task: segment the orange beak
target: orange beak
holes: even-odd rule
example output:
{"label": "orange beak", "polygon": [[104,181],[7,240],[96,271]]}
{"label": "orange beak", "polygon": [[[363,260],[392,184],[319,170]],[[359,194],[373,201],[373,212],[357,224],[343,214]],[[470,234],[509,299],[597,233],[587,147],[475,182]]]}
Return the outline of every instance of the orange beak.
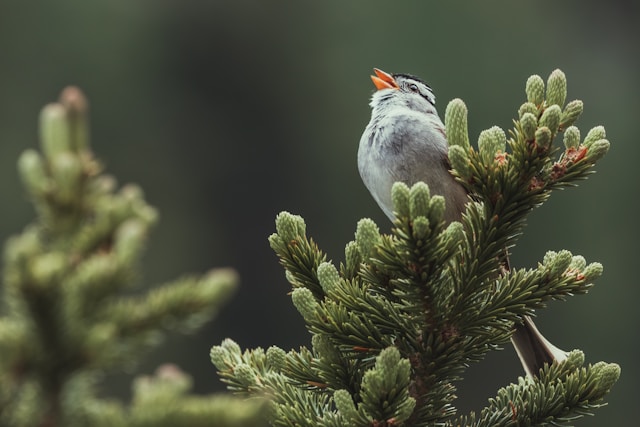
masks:
{"label": "orange beak", "polygon": [[374,69],[376,76],[371,76],[374,85],[376,86],[377,90],[388,89],[397,89],[399,88],[393,76],[379,69],[375,68]]}

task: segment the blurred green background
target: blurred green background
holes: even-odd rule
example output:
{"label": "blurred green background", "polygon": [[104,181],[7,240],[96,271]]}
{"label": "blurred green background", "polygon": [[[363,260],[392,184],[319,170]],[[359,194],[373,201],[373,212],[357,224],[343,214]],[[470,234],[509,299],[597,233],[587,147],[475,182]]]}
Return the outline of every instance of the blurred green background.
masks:
{"label": "blurred green background", "polygon": [[[358,218],[371,217],[387,232],[390,226],[359,180],[355,161],[359,137],[369,118],[368,98],[374,89],[368,77],[373,66],[392,72],[407,72],[423,76],[436,90],[441,115],[450,99],[460,96],[468,105],[471,138],[495,124],[508,129],[524,97],[524,82],[534,72],[545,79],[554,68],[561,68],[569,79],[569,100],[579,98],[585,102],[585,112],[577,124],[584,134],[593,126],[604,124],[613,149],[597,168],[599,172],[577,188],[559,193],[533,215],[511,259],[514,266],[534,266],[548,250],[568,249],[605,265],[605,274],[591,293],[540,311],[537,323],[550,340],[564,349],[583,348],[590,363],[602,360],[621,363],[623,376],[596,417],[578,421],[579,426],[633,425],[638,365],[639,289],[633,263],[637,256],[637,158],[640,151],[634,129],[640,109],[640,16],[638,3],[627,1],[503,2],[259,1],[68,1],[6,1],[0,5],[0,189],[2,201],[1,240],[20,230],[34,217],[17,177],[15,164],[20,151],[36,145],[38,111],[68,84],[78,84],[91,98],[93,149],[119,181],[140,183],[150,203],[160,209],[161,221],[150,240],[142,286],[166,281],[187,272],[203,272],[215,266],[232,266],[240,272],[243,285],[223,313],[196,336],[169,338],[162,349],[146,357],[140,371],[150,373],[161,362],[176,362],[193,375],[198,393],[222,388],[208,357],[209,347],[230,336],[244,347],[278,345],[286,349],[310,343],[301,319],[290,303],[285,276],[267,242],[276,213],[284,209],[305,217],[309,233],[336,263],[342,260],[344,244],[352,238]],[[467,380],[460,385],[458,406],[463,410],[480,409],[497,388],[515,380],[522,371],[510,346],[470,368]],[[109,378],[103,394],[128,398],[130,377],[120,373]]]}

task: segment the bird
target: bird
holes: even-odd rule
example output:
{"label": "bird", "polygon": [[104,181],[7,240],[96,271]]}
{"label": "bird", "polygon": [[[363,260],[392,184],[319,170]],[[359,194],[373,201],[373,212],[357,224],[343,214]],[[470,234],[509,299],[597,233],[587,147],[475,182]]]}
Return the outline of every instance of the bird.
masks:
{"label": "bird", "polygon": [[[398,73],[391,74],[375,68],[371,79],[376,89],[371,98],[371,118],[360,139],[357,157],[358,169],[363,182],[379,206],[390,220],[394,220],[391,190],[394,182],[402,182],[409,186],[422,182],[427,184],[432,194],[441,195],[445,200],[444,220],[448,223],[461,220],[467,204],[470,200],[468,192],[452,175],[448,157],[448,146],[445,127],[436,110],[434,90],[420,78],[410,74]],[[515,323],[511,340],[527,376],[536,377],[545,364],[565,360],[568,354],[550,343],[539,331],[530,316],[523,316],[522,323]],[[505,263],[508,270],[508,258],[505,251]]]}

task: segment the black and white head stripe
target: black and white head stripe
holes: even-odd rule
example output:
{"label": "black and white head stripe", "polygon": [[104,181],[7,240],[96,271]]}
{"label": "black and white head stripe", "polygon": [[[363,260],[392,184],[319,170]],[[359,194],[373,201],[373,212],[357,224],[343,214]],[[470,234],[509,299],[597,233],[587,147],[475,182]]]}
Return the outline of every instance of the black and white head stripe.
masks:
{"label": "black and white head stripe", "polygon": [[418,94],[425,98],[430,103],[435,106],[435,95],[434,95],[431,87],[419,77],[409,74],[400,73],[396,73],[391,75],[393,76],[401,90],[408,92],[413,92]]}

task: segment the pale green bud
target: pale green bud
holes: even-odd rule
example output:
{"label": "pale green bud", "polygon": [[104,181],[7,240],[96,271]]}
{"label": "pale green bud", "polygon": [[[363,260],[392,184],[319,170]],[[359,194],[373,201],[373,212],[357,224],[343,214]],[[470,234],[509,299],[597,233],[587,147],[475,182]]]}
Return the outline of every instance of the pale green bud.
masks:
{"label": "pale green bud", "polygon": [[220,298],[227,297],[233,293],[237,287],[240,280],[237,272],[230,268],[216,268],[210,270],[199,280],[198,285],[201,288],[215,289],[216,293]]}
{"label": "pale green bud", "polygon": [[144,195],[143,191],[141,187],[135,184],[127,184],[120,189],[120,194],[127,202],[134,203],[140,201],[144,199]]}
{"label": "pale green bud", "polygon": [[519,116],[520,120],[524,115],[528,113],[533,115],[537,122],[538,107],[534,103],[530,102],[526,102],[521,105],[518,111]]}
{"label": "pale green bud", "polygon": [[544,100],[544,96],[545,88],[543,79],[537,75],[532,75],[527,80],[525,89],[527,97],[527,101],[532,103],[537,106],[542,104]]}
{"label": "pale green bud", "polygon": [[463,224],[459,222],[455,221],[449,224],[445,231],[445,237],[450,240],[455,244],[457,242],[461,242],[465,236]]}
{"label": "pale green bud", "polygon": [[240,347],[236,342],[229,338],[227,338],[222,341],[221,346],[223,348],[227,351],[229,355],[235,358],[239,358],[241,355],[242,351]]}
{"label": "pale green bud", "polygon": [[50,160],[58,154],[62,152],[72,151],[72,144],[69,131],[69,126],[66,111],[63,105],[56,103],[52,103],[43,108],[40,115],[40,136],[42,149],[46,158]]}
{"label": "pale green bud", "polygon": [[274,251],[278,248],[282,241],[280,237],[279,237],[277,233],[272,233],[272,234],[268,236],[268,241],[270,246]]}
{"label": "pale green bud", "polygon": [[409,206],[410,208],[410,216],[412,219],[421,216],[426,216],[429,212],[430,192],[429,188],[427,184],[423,182],[418,182],[412,186],[410,190]]}
{"label": "pale green bud", "polygon": [[561,107],[563,106],[566,100],[567,90],[567,82],[565,74],[560,70],[556,68],[550,75],[547,81],[547,93],[546,97],[547,105],[557,105]]}
{"label": "pale green bud", "polygon": [[565,107],[563,112],[561,116],[560,126],[563,130],[575,123],[583,111],[583,102],[580,100],[575,100],[568,103]]}
{"label": "pale green bud", "polygon": [[458,145],[449,146],[449,150],[448,154],[451,165],[460,176],[464,178],[469,178],[471,174],[470,161],[469,157],[466,150],[462,147]]}
{"label": "pale green bud", "polygon": [[64,253],[58,252],[50,252],[34,258],[30,266],[30,272],[37,285],[45,287],[58,284],[57,282],[65,272],[67,268],[67,258]]}
{"label": "pale green bud", "polygon": [[552,134],[548,127],[541,127],[536,130],[535,134],[535,138],[536,144],[542,147],[546,147],[546,148],[550,147],[552,140]]}
{"label": "pale green bud", "polygon": [[64,89],[60,96],[60,103],[65,107],[69,122],[69,127],[73,151],[87,150],[89,144],[88,108],[88,102],[85,96],[81,90],[74,86],[69,86]]}
{"label": "pale green bud", "polygon": [[606,134],[604,126],[596,126],[589,131],[586,136],[583,143],[587,147],[588,147],[597,141],[601,140],[606,138]]}
{"label": "pale green bud", "polygon": [[445,125],[447,138],[449,146],[458,145],[468,150],[470,147],[468,132],[467,115],[467,108],[464,102],[460,99],[453,99],[447,106],[445,113]]}
{"label": "pale green bud", "polygon": [[318,280],[323,289],[326,294],[329,294],[335,288],[339,287],[340,283],[340,276],[338,271],[332,263],[328,262],[323,262],[318,266],[317,270],[317,274]]}
{"label": "pale green bud", "polygon": [[550,275],[555,276],[564,273],[567,269],[571,263],[573,258],[571,252],[567,250],[562,250],[557,253],[553,260],[553,261],[550,265]]}
{"label": "pale green bud", "polygon": [[575,126],[570,126],[565,130],[563,140],[564,146],[568,149],[574,148],[578,148],[580,144],[580,133],[579,129]]}
{"label": "pale green bud", "polygon": [[371,257],[373,249],[380,241],[381,237],[378,227],[372,219],[364,218],[358,222],[355,235],[355,239],[358,249],[363,260],[367,260]]}
{"label": "pale green bud", "polygon": [[598,278],[602,275],[603,271],[603,265],[597,262],[593,262],[595,263],[591,263],[585,267],[582,273],[586,281],[592,281]]}
{"label": "pale green bud", "polygon": [[357,245],[355,241],[351,241],[346,244],[345,249],[345,264],[346,270],[348,277],[353,277],[356,275],[360,265],[363,259],[360,253]]}
{"label": "pale green bud", "polygon": [[539,127],[547,127],[551,132],[554,136],[557,132],[560,124],[561,110],[558,105],[553,105],[545,109],[539,121]]}
{"label": "pale green bud", "polygon": [[50,187],[50,182],[48,176],[46,175],[44,163],[42,158],[38,152],[34,150],[26,150],[20,155],[18,162],[18,169],[23,182],[28,192],[34,195],[39,195],[47,192]]}
{"label": "pale green bud", "polygon": [[146,242],[147,228],[143,222],[137,219],[129,219],[122,223],[117,229],[115,233],[114,244],[113,250],[119,260],[125,262],[130,262],[138,258]]}
{"label": "pale green bud", "polygon": [[97,176],[93,179],[91,183],[99,194],[109,194],[114,192],[117,186],[117,180],[111,175],[105,174]]}
{"label": "pale green bud", "polygon": [[318,307],[318,304],[313,295],[312,291],[306,288],[295,288],[292,293],[292,301],[294,305],[304,319],[308,321],[312,320],[316,318],[316,311]]}
{"label": "pale green bud", "polygon": [[609,151],[610,145],[609,141],[605,139],[601,139],[589,145],[586,157],[590,162],[595,162],[599,160]]}
{"label": "pale green bud", "polygon": [[243,362],[242,362],[233,367],[233,372],[236,380],[246,387],[250,387],[257,384],[257,379],[254,371],[251,366]]}
{"label": "pale green bud", "polygon": [[506,145],[506,136],[503,130],[497,126],[493,126],[492,128],[482,131],[479,136],[478,145],[479,151],[485,165],[489,165],[493,163],[498,152],[504,152]]}
{"label": "pale green bud", "polygon": [[295,287],[295,286],[299,286],[299,283],[296,277],[291,271],[287,270],[285,270],[285,277],[287,281]]}
{"label": "pale green bud", "polygon": [[390,384],[396,381],[396,377],[408,377],[410,373],[410,365],[408,360],[402,359],[397,347],[388,347],[383,350],[380,353],[376,358],[376,370],[379,371],[389,384]]}
{"label": "pale green bud", "polygon": [[279,372],[283,370],[286,366],[286,352],[282,349],[276,346],[272,346],[267,349],[266,356],[267,365],[273,370]]}
{"label": "pale green bud", "polygon": [[140,205],[136,207],[135,212],[138,218],[150,226],[158,222],[159,214],[158,210],[151,206],[145,203],[141,203]]}
{"label": "pale green bud", "polygon": [[545,266],[550,266],[557,255],[557,252],[553,251],[547,251],[544,256],[543,259],[542,264]]}
{"label": "pale green bud", "polygon": [[34,227],[26,229],[26,231],[19,235],[11,237],[7,240],[5,251],[5,265],[19,268],[21,267],[25,267],[25,260],[30,258],[42,252],[43,249],[40,240],[38,231]]}
{"label": "pale green bud", "polygon": [[50,158],[51,174],[55,187],[55,196],[62,204],[70,204],[75,200],[82,196],[80,192],[84,177],[83,168],[80,159],[74,153],[70,152],[60,152]]}
{"label": "pale green bud", "polygon": [[410,214],[409,203],[409,199],[410,189],[405,183],[401,182],[395,182],[392,187],[391,192],[392,200],[394,208],[395,213],[398,218],[408,217]]}
{"label": "pale green bud", "polygon": [[584,257],[580,255],[577,255],[572,257],[571,262],[569,266],[569,268],[581,271],[584,269],[586,265],[586,261]]}
{"label": "pale green bud", "polygon": [[338,351],[327,334],[314,334],[312,337],[312,347],[315,353],[321,358],[328,360],[333,360],[337,359],[341,356]]}
{"label": "pale green bud", "polygon": [[538,122],[536,117],[533,113],[526,112],[521,116],[520,121],[521,126],[522,130],[524,136],[527,141],[533,141],[535,138],[535,133],[538,127]]}
{"label": "pale green bud", "polygon": [[343,416],[346,421],[352,423],[357,419],[358,413],[356,407],[352,398],[350,394],[347,390],[342,389],[340,390],[336,390],[333,395],[334,404],[339,413]]}
{"label": "pale green bud", "polygon": [[617,381],[619,378],[621,373],[621,369],[619,365],[614,363],[604,364],[600,369],[598,387],[600,390],[608,392],[611,388]]}
{"label": "pale green bud", "polygon": [[567,353],[567,359],[563,363],[563,368],[565,368],[569,371],[574,371],[580,368],[584,365],[585,361],[585,357],[584,353],[580,350],[573,350]]}
{"label": "pale green bud", "polygon": [[430,224],[428,219],[422,215],[417,217],[413,218],[413,226],[412,233],[414,238],[418,240],[425,239],[428,235],[430,230],[429,227]]}
{"label": "pale green bud", "polygon": [[283,211],[276,216],[276,230],[281,239],[287,244],[290,242],[306,236],[306,225],[303,218],[301,216],[290,214],[289,212]]}
{"label": "pale green bud", "polygon": [[446,203],[444,197],[440,195],[434,195],[431,199],[429,205],[429,210],[430,212],[428,218],[432,223],[436,223],[443,220],[446,207]]}

